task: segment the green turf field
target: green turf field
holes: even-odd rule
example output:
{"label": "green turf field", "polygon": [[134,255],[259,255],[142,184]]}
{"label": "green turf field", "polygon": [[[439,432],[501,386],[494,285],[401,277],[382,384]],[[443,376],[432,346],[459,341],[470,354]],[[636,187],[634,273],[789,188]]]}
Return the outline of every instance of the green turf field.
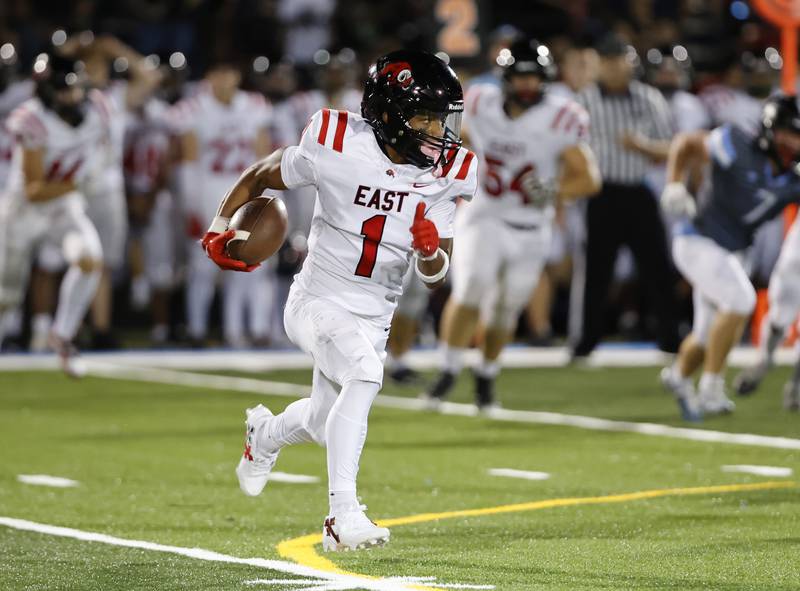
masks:
{"label": "green turf field", "polygon": [[[655,589],[800,590],[800,488],[786,488],[791,479],[722,472],[722,464],[748,464],[788,467],[800,474],[800,451],[665,438],[374,408],[361,467],[360,492],[372,518],[381,519],[565,498],[589,498],[648,490],[775,482],[777,488],[673,496],[449,518],[393,527],[389,546],[365,552],[323,556],[344,571],[382,577],[433,577],[416,585],[456,584],[503,589]],[[241,449],[244,407],[262,402],[279,411],[289,399],[92,377],[74,383],[54,372],[0,373],[0,516],[184,548],[199,548],[235,557],[293,561],[278,554],[278,543],[318,531],[327,508],[324,450],[311,445],[286,449],[279,460],[276,470],[320,477],[319,484],[271,483],[262,496],[251,500],[239,492],[233,470]],[[231,564],[0,527],[0,589],[356,589],[342,582],[314,583],[313,578],[253,564]],[[581,370],[567,369],[506,370],[499,384],[506,407],[680,425],[673,402],[658,390],[654,368]],[[709,420],[700,428],[800,437],[800,417],[780,410],[780,388],[788,370],[777,370],[758,396],[740,402],[737,415]],[[21,484],[18,474],[45,474],[78,480],[79,486],[64,489]],[[550,480],[536,481],[488,476],[490,467],[550,472]],[[310,383],[310,371],[264,373],[272,380]],[[454,400],[469,401],[469,378],[465,374]],[[386,386],[389,393],[415,396],[417,389]]]}

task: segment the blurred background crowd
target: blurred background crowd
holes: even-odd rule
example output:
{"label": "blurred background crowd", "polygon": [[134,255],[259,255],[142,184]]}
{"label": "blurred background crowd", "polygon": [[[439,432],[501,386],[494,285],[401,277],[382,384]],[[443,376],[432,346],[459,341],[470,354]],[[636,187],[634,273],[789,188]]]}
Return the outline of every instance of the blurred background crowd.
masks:
{"label": "blurred background crowd", "polygon": [[[85,348],[110,349],[122,346],[287,346],[280,313],[292,277],[302,263],[314,196],[297,190],[283,196],[290,214],[290,235],[279,255],[242,294],[221,290],[220,274],[200,278],[192,276],[192,253],[210,218],[178,185],[179,163],[186,153],[186,133],[198,133],[185,109],[192,96],[209,86],[217,96],[243,89],[257,96],[249,123],[262,131],[251,157],[297,142],[309,116],[324,105],[359,112],[362,81],[373,58],[395,48],[412,47],[439,52],[458,72],[465,86],[475,81],[500,83],[495,69],[500,52],[519,34],[533,35],[550,46],[560,73],[549,91],[577,95],[601,76],[614,75],[604,57],[622,54],[628,67],[621,73],[655,86],[670,104],[672,132],[712,127],[727,122],[756,131],[762,102],[778,85],[782,62],[778,32],[742,0],[529,0],[524,3],[482,0],[140,0],[54,2],[50,0],[5,0],[0,7],[0,118],[6,118],[15,104],[8,90],[14,86],[20,96],[39,52],[67,52],[84,61],[94,84],[106,88],[118,83],[147,88],[148,97],[125,114],[125,221],[115,232],[124,234],[121,256],[107,258],[107,288],[101,290],[78,340]],[[583,211],[559,211],[559,226],[545,272],[519,324],[518,339],[537,345],[562,344],[581,323],[585,239],[581,229]],[[635,255],[625,246],[619,251],[600,330],[604,339],[651,341],[659,339],[657,299],[641,283]],[[24,306],[8,322],[3,348],[45,350],[62,265],[45,251],[38,254]],[[784,221],[765,226],[747,263],[756,287],[765,287],[779,251]],[[677,332],[688,332],[692,316],[690,288],[675,277],[667,284],[677,304]],[[433,295],[420,320],[420,342],[433,345],[446,290]],[[642,180],[658,196],[663,184],[663,168],[654,164]],[[225,314],[225,297],[246,315]],[[188,303],[196,289],[205,289],[206,301]],[[0,160],[11,158],[7,139],[0,146]],[[247,295],[258,294],[256,304],[248,308]],[[610,150],[628,150],[623,142]]]}

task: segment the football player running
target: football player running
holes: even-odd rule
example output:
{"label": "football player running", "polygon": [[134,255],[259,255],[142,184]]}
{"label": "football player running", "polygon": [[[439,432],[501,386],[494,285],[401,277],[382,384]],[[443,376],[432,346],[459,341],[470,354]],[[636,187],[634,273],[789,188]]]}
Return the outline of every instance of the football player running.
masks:
{"label": "football player running", "polygon": [[476,401],[479,408],[488,410],[494,403],[494,381],[499,371],[498,356],[513,335],[520,314],[528,302],[546,262],[556,203],[594,194],[600,188],[600,176],[594,157],[586,144],[589,123],[586,111],[570,99],[547,92],[545,83],[554,77],[554,67],[549,49],[533,40],[520,40],[500,52],[497,62],[504,69],[502,89],[493,85],[473,85],[466,94],[465,125],[469,139],[480,159],[482,181],[475,202],[460,208],[457,218],[458,245],[453,258],[453,290],[443,316],[441,373],[434,385],[423,395],[434,405],[443,399],[451,389],[462,367],[464,353],[474,337],[479,321],[486,327],[481,347],[483,360],[476,372]]}
{"label": "football player running", "polygon": [[361,116],[346,111],[322,110],[312,116],[298,145],[280,149],[248,168],[226,195],[202,243],[209,256],[222,268],[244,271],[253,269],[223,254],[235,231],[227,230],[228,220],[238,207],[269,189],[280,190],[314,184],[317,194],[308,255],[291,288],[284,315],[286,331],[292,341],[314,358],[311,396],[294,402],[276,417],[261,404],[247,411],[245,452],[236,470],[242,490],[250,496],[262,492],[282,446],[311,441],[327,447],[330,512],[323,525],[324,550],[352,549],[387,542],[390,531],[369,521],[356,493],[356,478],[367,431],[368,412],[382,384],[385,347],[391,318],[402,289],[402,279],[410,263],[431,289],[442,284],[448,271],[456,198],[473,196],[477,182],[477,163],[472,153],[460,147],[459,130],[463,106],[462,88],[454,72],[442,61],[429,53],[406,50],[384,55],[371,67],[364,91]]}
{"label": "football player running", "polygon": [[[683,416],[686,420],[698,420],[702,415],[732,412],[735,404],[726,396],[723,373],[729,351],[738,340],[745,323],[755,306],[756,294],[742,263],[742,254],[752,243],[757,228],[780,213],[788,203],[800,201],[800,180],[795,167],[800,151],[800,131],[792,122],[797,120],[796,98],[777,96],[767,101],[763,109],[760,136],[752,138],[739,128],[727,124],[713,130],[683,134],[676,137],[670,149],[667,176],[668,183],[661,197],[662,207],[669,213],[686,217],[673,241],[673,255],[677,267],[694,289],[694,317],[692,331],[682,343],[674,365],[661,371],[662,383],[675,395]],[[684,184],[688,174],[699,170],[710,161],[710,187],[706,195],[701,195],[697,205]],[[696,393],[691,376],[702,366],[703,370]]]}
{"label": "football player running", "polygon": [[38,56],[33,66],[36,96],[22,103],[8,118],[7,128],[15,136],[15,146],[5,195],[0,213],[0,317],[23,301],[32,259],[37,249],[48,242],[58,246],[70,266],[61,284],[56,315],[51,334],[51,345],[59,355],[63,369],[68,375],[77,376],[81,371],[72,342],[98,285],[102,263],[102,248],[98,234],[85,212],[85,198],[76,188],[87,173],[87,162],[106,140],[110,131],[109,110],[104,98],[96,91],[86,92],[84,74],[71,60],[44,53]]}
{"label": "football player running", "polygon": [[[774,271],[770,279],[768,293],[769,307],[767,317],[763,323],[759,344],[759,360],[755,365],[742,372],[734,381],[734,388],[739,394],[746,395],[755,391],[773,364],[774,351],[783,340],[787,330],[796,319],[800,308],[800,222],[794,221],[785,239]],[[759,141],[761,145],[797,173],[800,162],[800,111],[795,97],[783,97],[771,102],[765,111],[765,124]],[[784,387],[784,407],[790,410],[800,410],[800,361],[797,362],[791,379]]]}

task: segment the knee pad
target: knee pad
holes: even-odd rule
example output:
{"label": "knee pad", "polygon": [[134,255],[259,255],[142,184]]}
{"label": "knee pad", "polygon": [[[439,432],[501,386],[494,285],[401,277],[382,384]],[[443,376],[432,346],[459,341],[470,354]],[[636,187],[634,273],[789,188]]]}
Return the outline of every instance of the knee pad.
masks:
{"label": "knee pad", "polygon": [[787,272],[783,269],[778,269],[769,284],[769,317],[772,325],[787,328],[792,324],[800,310],[800,269],[792,269]]}
{"label": "knee pad", "polygon": [[755,308],[757,296],[754,289],[749,283],[730,295],[724,307],[723,311],[730,312],[744,316],[749,316]]}
{"label": "knee pad", "polygon": [[350,380],[360,380],[381,384],[383,377],[383,363],[373,345],[359,326],[355,318],[345,312],[333,311],[321,311],[313,320],[317,345],[325,368],[325,373],[341,385]]}
{"label": "knee pad", "polygon": [[71,265],[79,264],[87,259],[89,259],[98,263],[102,262],[102,249],[98,237],[78,232],[68,232],[65,236],[62,243],[62,250],[65,260]]}

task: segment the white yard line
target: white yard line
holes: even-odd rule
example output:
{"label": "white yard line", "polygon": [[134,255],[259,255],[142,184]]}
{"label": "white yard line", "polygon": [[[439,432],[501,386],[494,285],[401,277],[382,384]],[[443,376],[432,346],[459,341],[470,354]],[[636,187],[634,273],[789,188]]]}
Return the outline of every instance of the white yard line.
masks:
{"label": "white yard line", "polygon": [[[642,435],[666,437],[704,442],[735,444],[782,449],[800,450],[800,439],[744,433],[734,433],[693,428],[677,427],[661,424],[632,422],[550,412],[501,409],[494,409],[488,419],[502,421],[554,425],[602,431],[638,433]],[[87,369],[90,374],[104,377],[196,387],[206,389],[243,392],[263,395],[295,397],[307,396],[310,392],[310,386],[248,378],[203,374],[165,369],[126,366],[96,362],[87,362]],[[426,411],[428,407],[424,400],[386,395],[378,395],[375,402],[379,406],[417,411]],[[440,407],[439,412],[446,415],[473,416],[477,413],[473,404],[445,402]]]}
{"label": "white yard line", "polygon": [[490,476],[506,477],[539,481],[548,479],[551,477],[550,473],[538,471],[527,471],[515,469],[501,468],[490,468],[487,472]]}
{"label": "white yard line", "polygon": [[[284,369],[309,369],[312,365],[311,357],[297,350],[277,351],[264,351],[208,350],[198,351],[176,350],[135,350],[105,353],[87,353],[83,356],[86,360],[128,365],[193,370],[209,370],[266,371]],[[657,350],[632,346],[600,347],[589,359],[589,368],[606,367],[657,366],[666,364],[669,358]],[[533,367],[562,367],[569,361],[569,351],[563,347],[544,348],[524,347],[511,347],[503,351],[502,363],[504,367],[528,368]],[[58,369],[58,361],[53,354],[0,354],[0,371]],[[438,355],[430,350],[415,350],[408,354],[409,364],[416,369],[436,369],[439,363]],[[732,353],[729,361],[732,366],[746,366],[757,362],[757,351],[751,347],[737,347]],[[781,348],[776,353],[776,364],[781,365],[792,365],[798,356],[791,348]],[[465,359],[468,366],[479,363],[479,353],[471,349]]]}
{"label": "white yard line", "polygon": [[729,472],[746,473],[768,477],[790,477],[793,473],[793,469],[786,467],[769,466],[759,465],[723,465],[721,468],[723,472]]}
{"label": "white yard line", "polygon": [[277,471],[272,471],[269,476],[269,482],[277,482],[301,484],[308,484],[320,482],[320,478],[315,476],[288,473]]}
{"label": "white yard line", "polygon": [[206,561],[246,565],[294,575],[322,580],[323,585],[319,589],[355,590],[360,589],[379,591],[414,591],[400,582],[384,579],[376,579],[328,572],[285,561],[257,558],[241,558],[199,548],[188,548],[161,544],[145,541],[120,538],[104,534],[45,524],[14,518],[0,516],[0,525],[14,529],[85,541],[172,554]]}
{"label": "white yard line", "polygon": [[21,474],[16,477],[18,481],[26,484],[63,488],[75,487],[79,485],[79,482],[71,479],[60,477],[40,474],[28,475]]}

